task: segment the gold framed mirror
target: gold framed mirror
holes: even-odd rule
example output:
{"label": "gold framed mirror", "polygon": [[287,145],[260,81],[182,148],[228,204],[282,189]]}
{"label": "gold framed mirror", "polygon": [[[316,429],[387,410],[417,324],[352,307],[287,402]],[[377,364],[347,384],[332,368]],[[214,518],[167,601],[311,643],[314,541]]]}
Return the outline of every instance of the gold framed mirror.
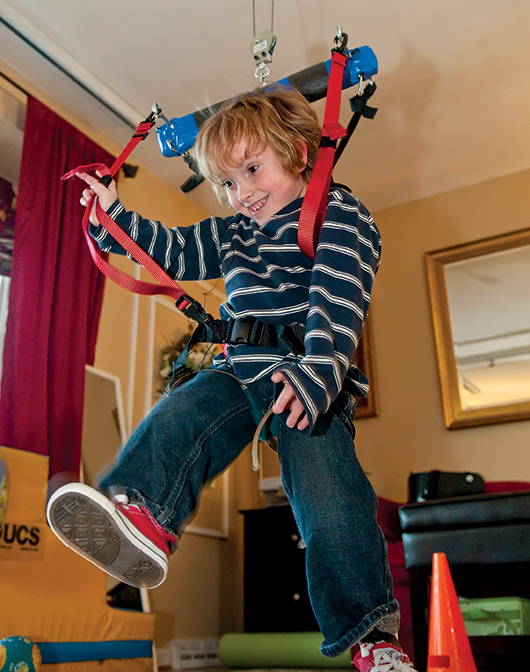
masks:
{"label": "gold framed mirror", "polygon": [[446,428],[450,429],[526,419],[530,418],[530,228],[511,233],[426,253],[427,274]]}

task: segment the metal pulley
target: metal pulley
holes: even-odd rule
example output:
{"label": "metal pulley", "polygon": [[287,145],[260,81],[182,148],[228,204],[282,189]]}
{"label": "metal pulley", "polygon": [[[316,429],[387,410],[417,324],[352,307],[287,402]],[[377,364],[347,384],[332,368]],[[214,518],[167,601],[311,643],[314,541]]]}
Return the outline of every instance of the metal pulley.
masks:
{"label": "metal pulley", "polygon": [[253,58],[256,65],[254,76],[260,80],[260,85],[264,85],[265,78],[270,74],[270,70],[268,66],[272,61],[272,56],[276,43],[276,36],[268,29],[256,34],[250,46]]}

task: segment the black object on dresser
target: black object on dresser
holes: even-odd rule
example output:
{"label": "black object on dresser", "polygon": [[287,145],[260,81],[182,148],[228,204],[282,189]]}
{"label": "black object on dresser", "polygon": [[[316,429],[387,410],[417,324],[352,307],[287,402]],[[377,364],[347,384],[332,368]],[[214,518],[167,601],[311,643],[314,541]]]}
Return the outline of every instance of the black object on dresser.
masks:
{"label": "black object on dresser", "polygon": [[244,632],[296,632],[319,631],[318,625],[310,605],[305,572],[305,549],[296,525],[290,506],[286,505],[243,511],[244,520]]}

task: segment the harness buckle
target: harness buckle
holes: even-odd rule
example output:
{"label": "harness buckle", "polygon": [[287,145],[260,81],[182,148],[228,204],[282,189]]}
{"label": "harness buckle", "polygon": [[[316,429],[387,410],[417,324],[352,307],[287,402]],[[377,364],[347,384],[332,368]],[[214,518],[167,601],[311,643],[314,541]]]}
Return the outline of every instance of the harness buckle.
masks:
{"label": "harness buckle", "polygon": [[285,325],[278,334],[279,338],[291,351],[296,356],[305,354],[304,337],[305,329],[303,326],[296,329],[294,325]]}
{"label": "harness buckle", "polygon": [[235,345],[263,345],[268,343],[267,339],[263,340],[267,325],[256,318],[248,320],[241,320],[230,318],[229,323],[230,328],[226,340],[227,343]]}
{"label": "harness buckle", "polygon": [[231,318],[231,324],[230,333],[226,341],[232,344],[237,345],[244,344],[249,344],[249,338],[252,327],[252,321],[240,320]]}
{"label": "harness buckle", "polygon": [[[204,308],[199,302],[188,295],[184,293],[175,304],[178,310],[182,312],[187,317],[199,323],[205,323],[212,319],[211,315],[205,312]],[[184,300],[189,305],[181,307]]]}

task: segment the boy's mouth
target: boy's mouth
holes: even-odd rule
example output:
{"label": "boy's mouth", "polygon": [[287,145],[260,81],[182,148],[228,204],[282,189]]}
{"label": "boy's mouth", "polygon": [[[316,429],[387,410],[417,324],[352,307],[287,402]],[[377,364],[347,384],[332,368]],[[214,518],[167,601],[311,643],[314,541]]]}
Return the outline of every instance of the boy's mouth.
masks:
{"label": "boy's mouth", "polygon": [[260,211],[265,204],[268,199],[268,196],[262,199],[261,199],[252,205],[248,207],[249,211],[254,215]]}

